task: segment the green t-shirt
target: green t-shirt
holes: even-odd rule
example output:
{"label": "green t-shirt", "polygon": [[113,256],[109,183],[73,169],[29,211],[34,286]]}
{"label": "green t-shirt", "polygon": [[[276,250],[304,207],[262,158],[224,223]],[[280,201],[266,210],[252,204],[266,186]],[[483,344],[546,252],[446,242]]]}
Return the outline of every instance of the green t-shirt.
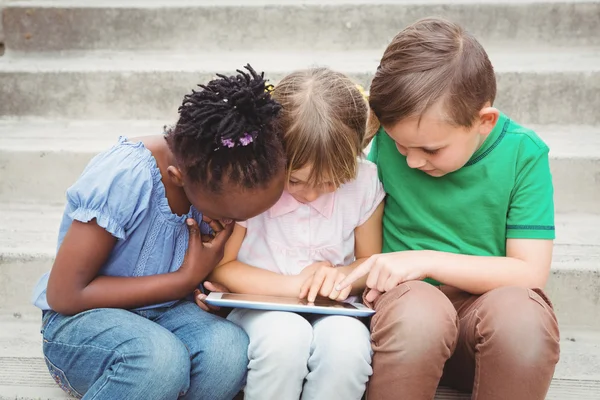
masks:
{"label": "green t-shirt", "polygon": [[368,158],[378,165],[379,176],[387,193],[383,222],[383,252],[410,250],[434,250],[469,255],[492,256],[506,256],[506,238],[555,239],[553,189],[548,157],[548,147],[534,132],[519,125],[501,114],[497,124],[483,144],[463,168],[441,177],[432,177],[419,170],[408,167],[405,157],[398,152],[394,142],[381,127],[374,139]]}

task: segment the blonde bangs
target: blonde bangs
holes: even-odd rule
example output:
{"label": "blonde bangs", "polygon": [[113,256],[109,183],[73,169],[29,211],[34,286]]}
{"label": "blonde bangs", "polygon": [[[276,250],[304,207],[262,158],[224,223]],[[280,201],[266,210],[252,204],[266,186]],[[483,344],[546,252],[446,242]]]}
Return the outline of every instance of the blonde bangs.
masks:
{"label": "blonde bangs", "polygon": [[356,135],[352,135],[349,128],[340,124],[334,124],[333,130],[329,132],[310,133],[306,131],[306,124],[295,124],[295,128],[289,131],[285,141],[285,145],[288,156],[288,180],[292,172],[311,165],[311,171],[308,178],[308,183],[312,185],[318,185],[329,182],[339,186],[356,178],[358,159],[361,153],[361,144]]}

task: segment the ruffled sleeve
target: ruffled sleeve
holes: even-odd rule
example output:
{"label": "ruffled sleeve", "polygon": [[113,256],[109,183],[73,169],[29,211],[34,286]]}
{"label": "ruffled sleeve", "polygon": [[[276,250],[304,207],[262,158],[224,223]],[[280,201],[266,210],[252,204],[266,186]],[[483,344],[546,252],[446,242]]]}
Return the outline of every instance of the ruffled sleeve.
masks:
{"label": "ruffled sleeve", "polygon": [[86,223],[96,218],[97,225],[102,227],[118,239],[124,240],[139,224],[148,210],[154,181],[161,178],[154,176],[158,170],[149,164],[155,161],[141,143],[128,143],[125,138],[120,138],[120,143],[111,149],[95,157],[88,165],[78,180],[67,190],[68,214],[71,219]]}

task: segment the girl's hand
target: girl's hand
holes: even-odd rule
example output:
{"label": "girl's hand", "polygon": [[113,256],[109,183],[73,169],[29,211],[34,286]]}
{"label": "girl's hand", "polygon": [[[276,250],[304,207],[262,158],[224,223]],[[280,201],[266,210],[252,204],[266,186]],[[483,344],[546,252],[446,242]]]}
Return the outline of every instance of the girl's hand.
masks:
{"label": "girl's hand", "polygon": [[185,275],[188,280],[196,287],[208,276],[223,257],[225,244],[233,231],[234,224],[232,222],[223,224],[218,221],[204,219],[211,227],[216,235],[211,239],[205,236],[201,237],[200,230],[196,221],[189,217],[186,222],[189,232],[189,239],[188,248],[182,264],[178,272]]}
{"label": "girl's hand", "polygon": [[303,283],[307,278],[308,278],[312,276],[321,268],[326,267],[333,268],[334,266],[331,262],[327,261],[319,261],[307,266],[302,270],[298,276],[299,276]]}
{"label": "girl's hand", "polygon": [[427,276],[427,252],[423,251],[404,251],[400,252],[373,255],[353,271],[344,279],[340,282],[337,288],[339,290],[344,290],[355,281],[363,276],[368,274],[366,286],[371,289],[366,296],[366,301],[373,302],[380,294],[390,290],[404,282],[414,280],[424,280]]}
{"label": "girl's hand", "polygon": [[210,243],[214,239],[216,234],[224,230],[228,225],[232,224],[232,220],[215,220],[203,215],[202,220],[209,225],[213,232],[212,234],[201,234],[202,243]]}
{"label": "girl's hand", "polygon": [[313,303],[318,295],[323,297],[327,297],[332,300],[341,301],[345,300],[349,295],[352,289],[349,284],[342,290],[336,290],[337,285],[345,278],[345,274],[328,262],[319,262],[309,266],[302,271],[301,275],[304,275],[306,270],[308,269],[304,282],[301,287],[300,291],[299,298],[306,298],[309,302]]}
{"label": "girl's hand", "polygon": [[[221,307],[211,305],[206,302],[207,295],[203,293],[197,288],[194,293],[195,302],[203,311],[214,313],[219,311]],[[228,288],[220,284],[206,281],[203,285],[205,289],[211,292],[231,292]]]}

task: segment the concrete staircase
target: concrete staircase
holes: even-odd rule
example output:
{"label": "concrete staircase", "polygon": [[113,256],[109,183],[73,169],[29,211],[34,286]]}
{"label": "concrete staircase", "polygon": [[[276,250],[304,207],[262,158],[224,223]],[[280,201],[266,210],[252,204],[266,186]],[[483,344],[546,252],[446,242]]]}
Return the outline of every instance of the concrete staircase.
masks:
{"label": "concrete staircase", "polygon": [[[0,59],[0,399],[66,399],[65,395],[54,385],[43,364],[38,311],[28,304],[30,292],[39,275],[50,268],[55,250],[56,235],[66,188],[76,179],[89,159],[124,135],[130,137],[161,133],[163,125],[176,122],[176,109],[183,95],[197,84],[208,80],[217,72],[231,72],[248,62],[275,81],[296,68],[324,64],[344,72],[367,87],[385,46],[398,30],[419,18],[431,15],[442,16],[464,24],[487,47],[498,75],[499,93],[496,105],[514,119],[535,128],[551,147],[551,164],[556,192],[557,238],[551,277],[547,287],[562,327],[562,355],[548,399],[600,399],[600,111],[600,1],[514,0],[475,1],[413,0],[198,0],[87,0],[46,0],[0,1],[4,16],[0,24],[0,40],[4,40],[5,53]],[[441,388],[437,399],[470,398]]]}

